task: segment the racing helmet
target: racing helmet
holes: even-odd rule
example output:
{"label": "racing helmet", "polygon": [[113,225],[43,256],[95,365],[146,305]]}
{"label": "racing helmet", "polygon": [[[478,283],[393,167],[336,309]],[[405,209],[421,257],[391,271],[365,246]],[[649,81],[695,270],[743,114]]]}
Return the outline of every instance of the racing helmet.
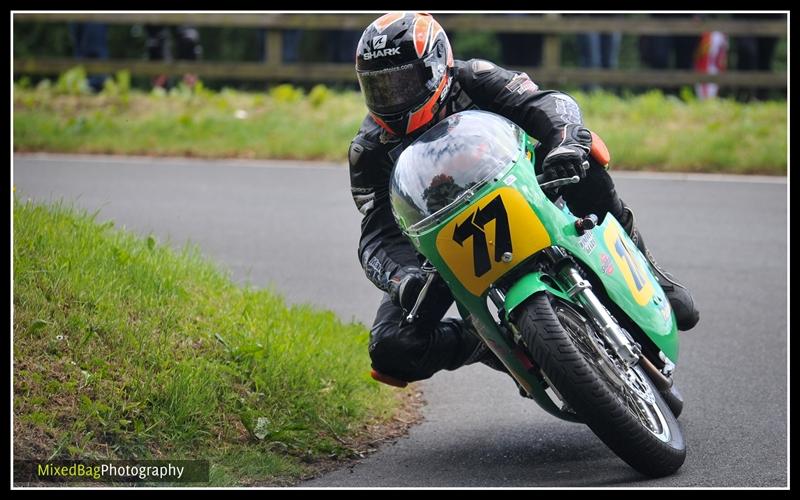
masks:
{"label": "racing helmet", "polygon": [[381,127],[394,135],[403,136],[423,130],[434,121],[435,116],[445,102],[450,88],[452,69],[454,64],[451,45],[442,27],[429,13],[393,12],[384,15],[373,22],[365,29],[357,46],[356,59],[357,78],[370,114]]}

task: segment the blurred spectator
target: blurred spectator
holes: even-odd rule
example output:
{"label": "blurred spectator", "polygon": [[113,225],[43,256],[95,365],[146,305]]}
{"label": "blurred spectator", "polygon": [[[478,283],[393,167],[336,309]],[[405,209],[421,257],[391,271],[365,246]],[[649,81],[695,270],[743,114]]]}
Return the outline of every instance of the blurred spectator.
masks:
{"label": "blurred spectator", "polygon": [[[725,71],[727,64],[727,59],[728,41],[727,36],[720,32],[714,31],[703,34],[699,45],[695,62],[695,70],[700,73],[709,74],[718,74]],[[697,96],[701,99],[715,98],[717,96],[719,87],[717,83],[697,83],[695,86]]]}
{"label": "blurred spectator", "polygon": [[[199,60],[202,56],[202,48],[198,30],[190,26],[164,26],[146,25],[145,29],[147,37],[146,43],[148,60],[171,62],[175,60]],[[172,85],[167,75],[160,75],[153,79],[153,86],[166,88]],[[193,86],[197,79],[196,75],[186,74],[182,78],[187,85]],[[174,51],[172,45],[176,46]]]}
{"label": "blurred spectator", "polygon": [[580,53],[579,62],[580,66],[586,68],[593,68],[616,69],[618,66],[619,54],[621,43],[621,32],[615,32],[609,33],[589,32],[577,35]]}
{"label": "blurred spectator", "polygon": [[[530,66],[541,67],[542,59],[543,36],[541,34],[529,33],[498,33],[497,38],[501,47],[501,56],[503,64],[511,67]],[[512,16],[532,16],[532,14],[505,14]]]}
{"label": "blurred spectator", "polygon": [[[583,68],[606,69],[617,69],[618,67],[622,36],[621,32],[589,32],[577,34],[577,38],[579,53],[579,66]],[[584,91],[592,91],[599,90],[600,86],[596,84],[588,84],[583,86]],[[611,14],[584,15],[597,18],[600,17],[617,17],[617,15]]]}
{"label": "blurred spectator", "polygon": [[[773,37],[742,36],[734,38],[734,45],[737,56],[736,61],[736,69],[742,71],[771,71],[778,38]],[[785,14],[759,14],[732,14],[733,19],[758,20],[778,19],[786,20]],[[751,89],[742,89],[739,93],[739,98],[745,100],[756,98],[765,100],[768,96],[768,88],[756,88],[755,92]]]}
{"label": "blurred spectator", "polygon": [[[674,69],[691,70],[694,65],[695,52],[700,40],[700,35],[669,35],[665,36],[641,36],[639,42],[641,64],[654,69],[669,69],[671,56],[674,52]],[[698,18],[696,14],[651,14],[652,17],[661,18]]]}
{"label": "blurred spectator", "polygon": [[[69,31],[73,44],[73,51],[75,59],[108,59],[107,27],[106,24],[100,23],[87,22],[85,23],[69,23]],[[101,91],[108,75],[102,74],[88,76],[89,86],[96,92]]]}
{"label": "blurred spectator", "polygon": [[[302,31],[297,29],[281,30],[282,38],[282,63],[294,63],[299,62],[299,54]],[[257,30],[258,49],[259,61],[267,61],[267,47],[266,36],[267,30],[263,28]]]}

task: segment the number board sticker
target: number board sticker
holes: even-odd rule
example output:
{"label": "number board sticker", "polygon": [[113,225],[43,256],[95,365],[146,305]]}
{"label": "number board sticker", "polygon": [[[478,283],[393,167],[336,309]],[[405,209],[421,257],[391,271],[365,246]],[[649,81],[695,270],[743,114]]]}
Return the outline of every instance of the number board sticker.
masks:
{"label": "number board sticker", "polygon": [[591,254],[594,250],[596,248],[597,242],[592,232],[585,232],[579,239],[579,245],[587,254]]}
{"label": "number board sticker", "polygon": [[[456,277],[469,292],[477,296],[487,289],[489,285],[526,258],[538,251],[551,245],[550,237],[540,220],[521,193],[512,188],[502,187],[486,195],[452,220],[437,234],[436,247],[444,261]],[[503,254],[512,254],[509,262],[503,262]]]}
{"label": "number board sticker", "polygon": [[601,253],[600,258],[602,267],[605,274],[610,275],[613,273],[614,268],[609,255],[605,253]]}

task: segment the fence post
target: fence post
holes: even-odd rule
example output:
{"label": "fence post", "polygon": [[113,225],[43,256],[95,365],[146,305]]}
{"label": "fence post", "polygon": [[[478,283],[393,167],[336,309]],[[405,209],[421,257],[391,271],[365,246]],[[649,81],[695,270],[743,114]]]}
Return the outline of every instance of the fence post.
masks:
{"label": "fence post", "polygon": [[271,65],[278,66],[282,64],[282,36],[281,30],[271,29],[267,31],[267,35],[265,38],[267,47],[266,48],[266,57],[267,55],[266,64]]}
{"label": "fence post", "polygon": [[[560,35],[557,33],[550,33],[545,35],[544,42],[543,58],[542,65],[544,69],[554,75],[559,68],[561,60],[561,46]],[[560,14],[550,13],[544,15],[556,21],[560,16]]]}

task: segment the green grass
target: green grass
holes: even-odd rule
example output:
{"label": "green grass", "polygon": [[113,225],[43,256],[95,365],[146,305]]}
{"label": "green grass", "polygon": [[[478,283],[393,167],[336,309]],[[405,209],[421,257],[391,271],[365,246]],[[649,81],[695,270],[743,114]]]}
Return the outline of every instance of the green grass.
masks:
{"label": "green grass", "polygon": [[[128,90],[125,75],[99,95],[88,95],[79,72],[66,72],[55,85],[40,84],[35,90],[23,84],[14,88],[14,151],[27,151],[255,158],[317,159],[345,162],[348,147],[366,112],[360,93],[354,92],[334,93],[320,84],[307,94],[288,85],[277,86],[268,93],[220,92],[182,87],[167,93],[144,93]],[[787,175],[787,105],[786,101],[741,103],[726,99],[695,101],[687,91],[683,100],[655,91],[637,96],[618,97],[607,93],[588,94],[577,92],[573,94],[583,110],[585,124],[602,136],[612,153],[612,168],[673,171]]]}
{"label": "green grass", "polygon": [[332,312],[314,310],[308,306],[287,307],[279,296],[266,290],[239,287],[191,246],[178,252],[150,237],[139,238],[113,227],[113,222],[98,224],[93,215],[58,204],[50,206],[14,201],[14,322],[14,425],[15,459],[208,459],[211,464],[211,485],[287,484],[304,474],[321,459],[352,454],[351,445],[369,424],[388,420],[398,406],[397,393],[372,381],[368,374],[367,332],[362,325],[341,323]]}
{"label": "green grass", "polygon": [[745,104],[725,99],[686,102],[654,91],[639,96],[623,98],[611,94],[601,93],[589,95],[576,93],[575,97],[582,109],[585,123],[603,138],[611,152],[612,168],[691,172],[715,172],[749,174],[787,175],[787,102],[757,102]]}

